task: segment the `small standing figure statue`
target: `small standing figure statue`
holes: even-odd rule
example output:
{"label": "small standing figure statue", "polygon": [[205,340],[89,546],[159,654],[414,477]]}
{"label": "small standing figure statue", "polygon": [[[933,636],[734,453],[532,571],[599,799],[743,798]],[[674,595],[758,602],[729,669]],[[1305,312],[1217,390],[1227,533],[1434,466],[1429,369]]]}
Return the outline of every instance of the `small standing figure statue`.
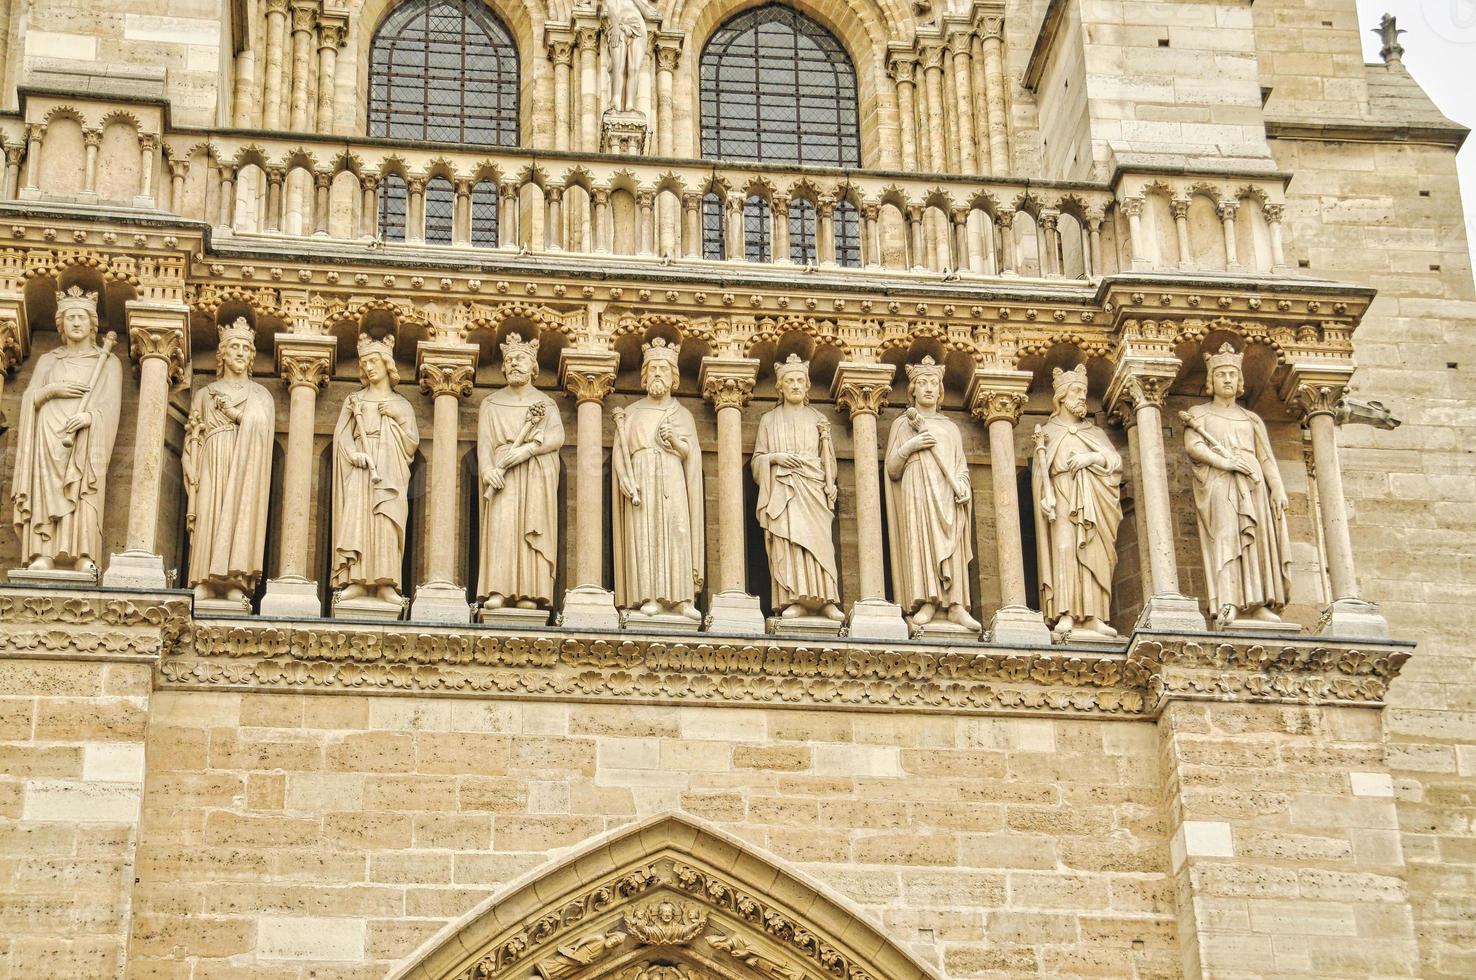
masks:
{"label": "small standing figure statue", "polygon": [[612,414],[617,429],[613,449],[614,493],[613,524],[616,607],[649,617],[675,615],[699,624],[702,617],[694,602],[702,587],[705,568],[705,525],[700,443],[692,414],[672,396],[678,380],[678,350],[659,337],[645,345],[640,378],[648,396]]}
{"label": "small standing figure statue", "polygon": [[275,401],[267,390],[248,376],[255,356],[254,332],[244,318],[237,318],[231,325],[220,328],[217,352],[217,379],[198,392],[187,424],[182,463],[188,498],[187,525],[191,534],[189,581],[201,606],[223,601],[221,611],[249,612],[250,598],[262,571],[275,423]]}
{"label": "small standing figure statue", "polygon": [[334,430],[333,473],[334,498],[332,583],[336,587],[335,610],[346,605],[356,613],[397,619],[405,603],[400,591],[409,507],[410,466],[420,438],[410,403],[393,390],[400,380],[393,357],[393,335],[379,342],[368,335],[359,336],[358,351],[362,389],[347,396]]}
{"label": "small standing figure statue", "polygon": [[1122,518],[1120,491],[1123,469],[1121,456],[1102,431],[1087,416],[1087,374],[1083,364],[1068,372],[1056,367],[1053,373],[1054,413],[1046,423],[1035,428],[1033,480],[1037,514],[1036,518],[1041,607],[1058,641],[1111,641],[1119,634],[1106,622],[1110,616],[1111,588],[1117,560],[1116,537]]}
{"label": "small standing figure statue", "polygon": [[1185,424],[1185,448],[1193,464],[1195,505],[1211,613],[1220,629],[1280,623],[1279,613],[1288,602],[1290,553],[1286,521],[1287,497],[1263,420],[1236,402],[1244,392],[1242,355],[1227,343],[1216,353],[1205,356],[1208,389],[1213,401],[1193,407],[1179,416]]}
{"label": "small standing figure statue", "polygon": [[970,613],[969,566],[973,557],[972,532],[972,492],[961,434],[956,425],[939,412],[943,396],[943,367],[927,355],[919,364],[906,366],[910,408],[891,425],[885,457],[888,526],[894,591],[913,627],[927,627],[941,611],[949,622],[970,632],[978,632],[982,626]]}
{"label": "small standing figure statue", "polygon": [[609,108],[617,112],[637,111],[641,68],[648,49],[648,19],[658,19],[660,14],[645,0],[605,0],[604,27],[608,52],[609,94]]}
{"label": "small standing figure statue", "polygon": [[476,588],[484,614],[506,607],[547,610],[551,608],[558,547],[558,486],[560,470],[558,451],[564,443],[564,429],[556,405],[549,396],[533,387],[537,366],[538,340],[523,341],[521,335],[512,332],[501,345],[506,386],[487,395],[479,409],[477,447],[481,489],[480,502],[481,547]]}
{"label": "small standing figure statue", "polygon": [[842,620],[832,525],[837,497],[836,462],[828,421],[808,403],[810,384],[809,364],[793,354],[775,369],[781,403],[761,418],[751,464],[758,490],[757,517],[764,531],[772,578],[774,608],[782,620],[815,615],[839,624]]}
{"label": "small standing figure statue", "polygon": [[58,578],[96,579],[101,551],[106,478],[121,411],[122,367],[112,350],[116,337],[111,333],[98,345],[98,295],[75,286],[57,295],[56,321],[62,344],[38,357],[34,373],[22,397],[12,493],[13,518],[26,571]]}

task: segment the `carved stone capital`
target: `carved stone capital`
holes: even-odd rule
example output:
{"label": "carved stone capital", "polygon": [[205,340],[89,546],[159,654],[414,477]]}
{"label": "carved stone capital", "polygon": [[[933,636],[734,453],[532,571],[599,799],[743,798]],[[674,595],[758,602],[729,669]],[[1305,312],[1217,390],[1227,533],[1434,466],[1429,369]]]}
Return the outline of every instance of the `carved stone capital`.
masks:
{"label": "carved stone capital", "polygon": [[1060,215],[1060,211],[1053,209],[1042,209],[1038,214],[1037,220],[1040,228],[1053,231],[1057,228]]}
{"label": "carved stone capital", "polygon": [[1148,405],[1161,408],[1170,389],[1179,372],[1180,362],[1177,357],[1129,355],[1119,360],[1104,401],[1109,410],[1121,416]]}
{"label": "carved stone capital", "polygon": [[1003,17],[999,15],[984,15],[975,21],[975,32],[986,41],[992,39],[998,41],[1003,39]]}
{"label": "carved stone capital", "polygon": [[716,409],[733,408],[741,409],[749,402],[760,365],[757,359],[708,356],[703,358],[699,376],[699,381],[704,398],[712,403]]}
{"label": "carved stone capital", "polygon": [[1119,208],[1124,216],[1129,217],[1141,217],[1145,203],[1143,198],[1130,198],[1119,202]]}
{"label": "carved stone capital", "polygon": [[936,70],[942,72],[947,48],[941,44],[932,44],[923,48],[921,54],[921,61],[925,71]]}
{"label": "carved stone capital", "polygon": [[268,16],[275,15],[286,16],[290,7],[289,0],[266,0],[265,7]]}
{"label": "carved stone capital", "polygon": [[560,383],[578,403],[591,401],[602,404],[612,389],[619,360],[619,355],[612,351],[571,350],[566,348],[560,352]]}
{"label": "carved stone capital", "polygon": [[316,390],[325,387],[331,375],[336,354],[337,342],[334,337],[280,333],[275,336],[275,354],[277,371],[291,390],[302,385]]}
{"label": "carved stone capital", "polygon": [[347,28],[346,15],[335,18],[325,12],[319,22],[319,50],[341,48],[346,46]]}
{"label": "carved stone capital", "polygon": [[547,42],[547,48],[550,59],[554,65],[567,67],[572,66],[575,44],[572,36],[564,35],[560,36],[550,36]]}
{"label": "carved stone capital", "polygon": [[1303,362],[1292,364],[1282,390],[1282,398],[1306,426],[1315,415],[1326,414],[1337,418],[1338,408],[1346,393],[1353,371],[1352,363],[1326,362]]}
{"label": "carved stone capital", "polygon": [[973,34],[967,31],[960,31],[951,35],[947,42],[948,50],[955,56],[972,56]]}
{"label": "carved stone capital", "polygon": [[581,51],[598,52],[598,42],[599,30],[597,26],[579,26],[575,32],[576,43]]}
{"label": "carved stone capital", "polygon": [[417,374],[422,390],[435,397],[446,395],[463,397],[471,393],[478,356],[477,345],[420,341],[417,346]]}
{"label": "carved stone capital", "polygon": [[1006,420],[1012,425],[1017,424],[1027,402],[1032,376],[1030,372],[995,368],[977,369],[970,381],[966,396],[972,414],[987,426],[995,421]]}
{"label": "carved stone capital", "polygon": [[26,352],[29,348],[29,330],[23,297],[0,297],[0,374],[7,374],[13,370],[24,360]]}
{"label": "carved stone capital", "polygon": [[1263,216],[1268,223],[1279,223],[1284,220],[1285,206],[1280,204],[1266,204],[1263,208]]}
{"label": "carved stone capital", "polygon": [[656,67],[658,71],[675,71],[678,66],[684,38],[682,34],[671,32],[659,32],[655,37]]}
{"label": "carved stone capital", "polygon": [[84,145],[89,148],[99,148],[102,137],[102,131],[99,129],[92,129],[91,128],[83,130],[84,140]]}
{"label": "carved stone capital", "polygon": [[1190,203],[1189,199],[1179,198],[1175,198],[1170,201],[1170,207],[1172,215],[1176,220],[1183,219],[1187,219]]}
{"label": "carved stone capital", "polygon": [[311,32],[316,25],[318,13],[316,5],[309,0],[302,2],[292,2],[291,7],[291,24],[293,33],[304,32]]}
{"label": "carved stone capital", "polygon": [[1233,221],[1238,211],[1239,205],[1237,202],[1228,202],[1217,204],[1216,211],[1222,222]]}
{"label": "carved stone capital", "polygon": [[189,308],[181,304],[149,300],[130,300],[126,305],[126,319],[130,342],[130,352],[133,360],[141,365],[149,359],[158,358],[165,362],[170,383],[175,383],[183,378],[189,359]]}
{"label": "carved stone capital", "polygon": [[914,84],[918,60],[915,54],[908,52],[892,55],[888,63],[888,72],[897,84]]}
{"label": "carved stone capital", "polygon": [[847,410],[852,418],[866,414],[877,415],[888,399],[896,369],[894,365],[851,362],[843,362],[837,366],[832,385],[832,393],[838,406]]}

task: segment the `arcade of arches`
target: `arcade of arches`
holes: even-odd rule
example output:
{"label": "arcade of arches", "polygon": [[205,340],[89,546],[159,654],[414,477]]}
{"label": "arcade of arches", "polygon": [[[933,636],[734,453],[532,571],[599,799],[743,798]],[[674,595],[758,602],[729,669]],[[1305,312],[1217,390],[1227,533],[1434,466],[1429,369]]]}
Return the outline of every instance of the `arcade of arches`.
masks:
{"label": "arcade of arches", "polygon": [[1363,63],[1353,0],[998,2],[863,0],[223,0],[219,16],[180,0],[28,1],[0,42],[0,454],[9,525],[0,553],[0,976],[476,980],[971,980],[986,977],[1470,976],[1476,653],[1462,630],[1471,598],[1473,286],[1453,161],[1466,132],[1439,113],[1404,66],[1419,39],[1385,20],[1379,61]]}

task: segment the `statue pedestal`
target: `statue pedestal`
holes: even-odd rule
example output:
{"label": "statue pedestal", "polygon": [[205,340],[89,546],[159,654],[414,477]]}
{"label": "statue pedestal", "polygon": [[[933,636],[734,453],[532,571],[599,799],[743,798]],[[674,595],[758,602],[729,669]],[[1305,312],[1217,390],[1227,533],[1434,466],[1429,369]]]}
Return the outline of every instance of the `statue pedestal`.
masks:
{"label": "statue pedestal", "polygon": [[706,630],[717,633],[730,633],[751,636],[763,635],[766,630],[766,624],[757,596],[737,591],[725,591],[712,595]]}
{"label": "statue pedestal", "polygon": [[1298,624],[1284,621],[1276,622],[1269,622],[1248,618],[1239,618],[1221,627],[1217,627],[1217,632],[1236,634],[1273,635],[1294,635],[1302,632],[1302,627]]}
{"label": "statue pedestal", "polygon": [[197,618],[238,618],[249,616],[251,611],[250,599],[244,597],[238,601],[225,598],[194,599],[193,604],[194,613]]}
{"label": "statue pedestal", "polygon": [[765,622],[768,633],[781,636],[793,636],[803,638],[834,638],[839,636],[844,626],[843,622],[832,620],[822,616],[803,616],[790,618],[778,617],[770,617]]}
{"label": "statue pedestal", "polygon": [[676,613],[660,613],[653,615],[648,615],[637,610],[621,610],[622,627],[638,631],[677,632],[696,632],[701,628],[702,622]]}
{"label": "statue pedestal", "polygon": [[649,129],[644,113],[637,111],[622,111],[608,108],[601,117],[600,152],[624,155],[645,155],[649,136]]}
{"label": "statue pedestal", "polygon": [[108,587],[135,589],[143,591],[169,588],[161,556],[141,551],[128,551],[112,555],[108,566],[102,575],[101,584]]}
{"label": "statue pedestal", "polygon": [[322,614],[322,603],[316,582],[295,575],[268,580],[260,606],[260,616],[275,618],[319,618]]}
{"label": "statue pedestal", "polygon": [[1124,645],[1128,638],[1120,635],[1110,637],[1093,631],[1073,629],[1062,633],[1052,632],[1052,636],[1058,644],[1071,645]]}
{"label": "statue pedestal", "polygon": [[557,624],[571,629],[614,630],[620,627],[620,618],[614,606],[613,593],[593,585],[582,585],[566,591]]}
{"label": "statue pedestal", "polygon": [[528,609],[511,606],[504,606],[490,609],[479,608],[476,615],[477,622],[507,627],[538,628],[547,626],[551,615],[550,610],[539,608]]}
{"label": "statue pedestal", "polygon": [[914,634],[923,638],[934,640],[975,642],[979,640],[981,631],[971,629],[946,619],[945,613],[940,615],[922,626],[913,625],[912,630]]}
{"label": "statue pedestal", "polygon": [[335,596],[332,607],[332,617],[337,618],[360,619],[386,621],[398,621],[404,614],[408,603],[403,599],[398,602],[389,602],[370,595],[341,601]]}
{"label": "statue pedestal", "polygon": [[1387,640],[1391,638],[1389,625],[1376,604],[1358,598],[1341,598],[1333,601],[1323,612],[1317,631],[1318,635],[1341,638]]}
{"label": "statue pedestal", "polygon": [[1205,619],[1195,598],[1176,594],[1165,593],[1152,596],[1146,601],[1135,626],[1135,630],[1147,630],[1177,632],[1204,632],[1207,628]]}
{"label": "statue pedestal", "polygon": [[449,582],[427,582],[417,588],[410,609],[410,620],[416,622],[463,624],[471,622],[473,608],[466,598],[466,590]]}
{"label": "statue pedestal", "polygon": [[854,603],[847,621],[847,635],[856,639],[905,640],[910,639],[910,630],[904,619],[899,605],[880,599],[864,599]]}
{"label": "statue pedestal", "polygon": [[1016,645],[1047,646],[1051,645],[1051,634],[1045,623],[1041,613],[1024,606],[1004,606],[997,610],[986,632],[987,642]]}
{"label": "statue pedestal", "polygon": [[22,568],[7,571],[7,579],[10,583],[32,585],[68,585],[95,586],[99,583],[97,573],[67,569],[34,570]]}

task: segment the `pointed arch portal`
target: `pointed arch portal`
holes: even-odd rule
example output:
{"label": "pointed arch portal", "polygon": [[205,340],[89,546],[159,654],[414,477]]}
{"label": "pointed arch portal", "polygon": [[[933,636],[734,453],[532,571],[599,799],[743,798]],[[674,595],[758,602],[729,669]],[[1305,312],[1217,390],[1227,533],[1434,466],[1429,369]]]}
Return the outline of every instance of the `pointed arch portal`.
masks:
{"label": "pointed arch portal", "polygon": [[684,815],[670,814],[622,828],[590,843],[575,855],[516,882],[428,942],[392,980],[937,980],[935,975],[886,938],[858,914],[822,892],[818,886],[739,841]]}

